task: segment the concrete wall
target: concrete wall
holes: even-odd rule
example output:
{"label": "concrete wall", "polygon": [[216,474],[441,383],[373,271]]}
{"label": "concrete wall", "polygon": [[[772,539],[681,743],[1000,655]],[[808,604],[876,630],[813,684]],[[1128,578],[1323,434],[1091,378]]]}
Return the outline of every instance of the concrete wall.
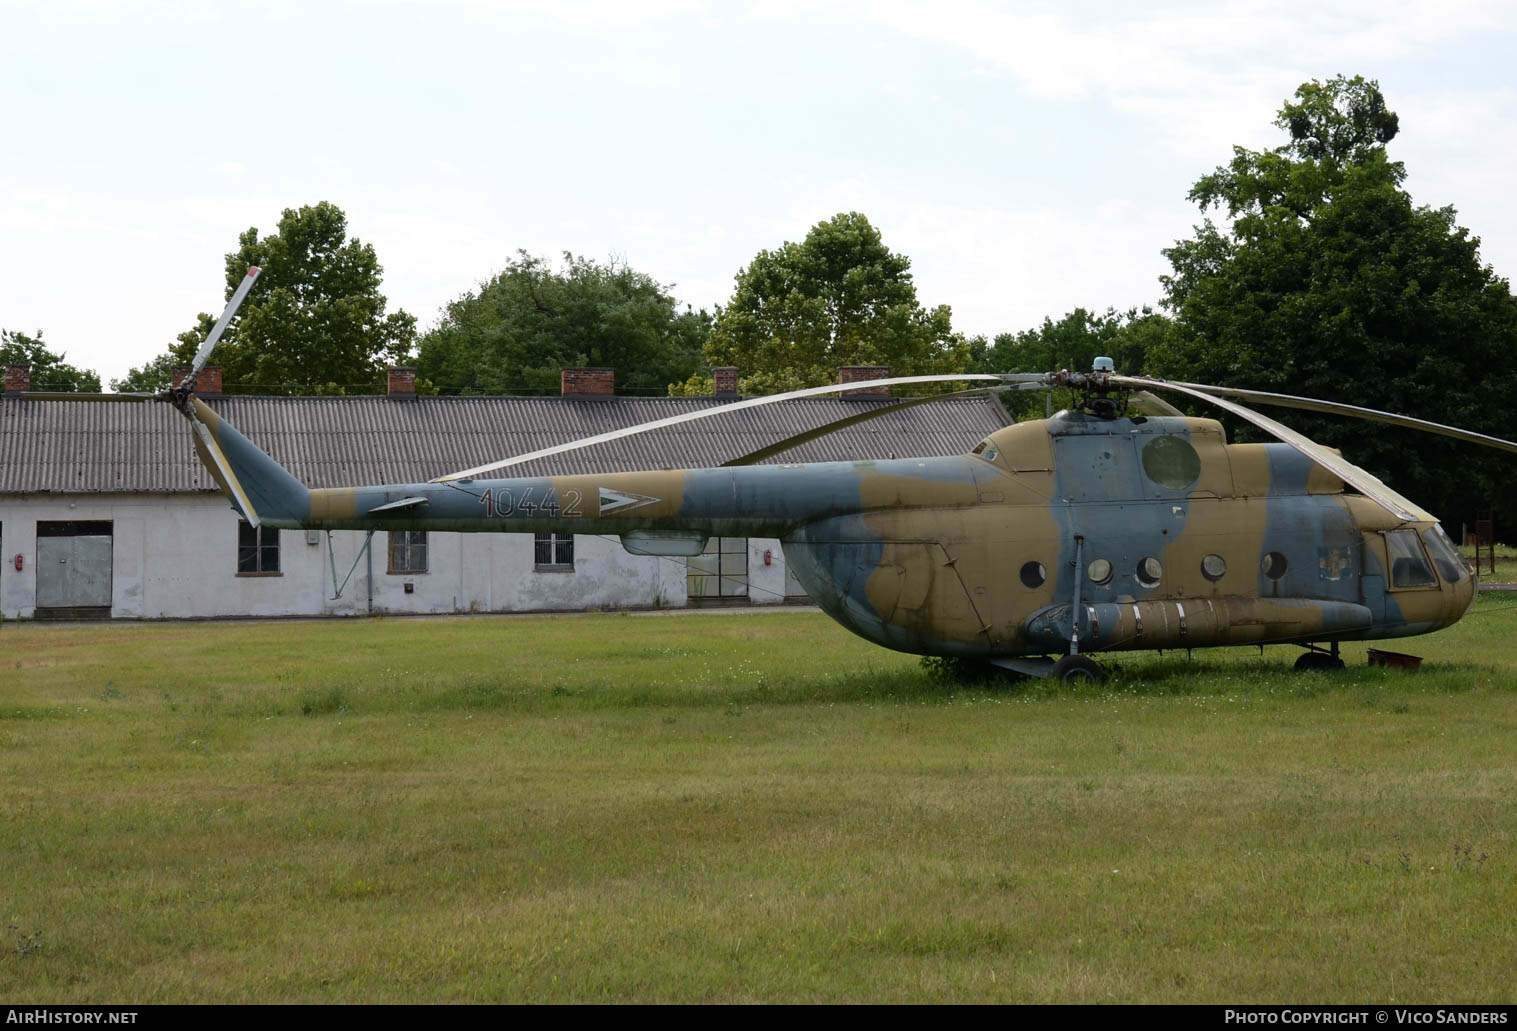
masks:
{"label": "concrete wall", "polygon": [[[674,607],[687,605],[685,560],[628,555],[616,538],[576,535],[574,570],[536,570],[533,535],[428,533],[428,572],[388,574],[388,535],[376,532],[370,558],[358,558],[365,534],[354,531],[333,532],[330,559],[326,534],[294,530],[280,531],[281,571],[277,576],[237,574],[238,518],[220,495],[88,495],[0,496],[0,611],[9,619],[34,615],[36,594],[36,522],[54,520],[110,520],[113,524],[112,615],[119,618],[191,618],[225,616],[353,615],[369,612],[428,613]],[[775,539],[749,539],[749,598],[756,603],[777,603],[785,599],[784,555]],[[339,584],[354,569],[340,599],[333,599],[333,560]],[[23,555],[23,571],[14,570],[14,555]],[[766,549],[772,554],[769,567],[762,562]]]}
{"label": "concrete wall", "polygon": [[[748,538],[748,594],[751,601],[757,604],[778,604],[784,602],[786,581],[784,556],[777,540],[765,538]],[[765,564],[766,553],[769,558],[769,565]]]}

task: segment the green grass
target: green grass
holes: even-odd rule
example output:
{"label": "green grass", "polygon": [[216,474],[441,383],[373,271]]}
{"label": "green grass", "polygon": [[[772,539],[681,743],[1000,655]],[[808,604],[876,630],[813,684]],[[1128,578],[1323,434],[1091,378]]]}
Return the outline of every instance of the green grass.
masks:
{"label": "green grass", "polygon": [[1385,646],[1427,657],[1420,674],[1363,667],[1364,646],[1346,647],[1347,672],[1291,675],[1289,648],[1120,656],[1108,687],[1076,694],[1046,684],[949,684],[925,675],[915,660],[856,640],[815,612],[75,626],[5,623],[0,639],[0,997],[15,1001],[1294,1001],[1512,1001],[1517,932],[1517,595],[1489,595],[1454,629]]}

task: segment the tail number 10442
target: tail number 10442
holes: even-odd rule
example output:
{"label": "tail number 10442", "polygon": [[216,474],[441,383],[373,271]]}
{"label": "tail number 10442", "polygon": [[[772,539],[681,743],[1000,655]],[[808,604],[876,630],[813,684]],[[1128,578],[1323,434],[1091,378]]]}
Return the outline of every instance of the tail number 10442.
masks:
{"label": "tail number 10442", "polygon": [[485,505],[486,516],[505,518],[518,514],[528,516],[539,514],[555,517],[576,517],[581,515],[579,507],[581,500],[580,492],[572,489],[564,491],[562,507],[557,492],[550,488],[529,487],[519,491],[519,498],[508,488],[486,488],[479,496],[479,503]]}

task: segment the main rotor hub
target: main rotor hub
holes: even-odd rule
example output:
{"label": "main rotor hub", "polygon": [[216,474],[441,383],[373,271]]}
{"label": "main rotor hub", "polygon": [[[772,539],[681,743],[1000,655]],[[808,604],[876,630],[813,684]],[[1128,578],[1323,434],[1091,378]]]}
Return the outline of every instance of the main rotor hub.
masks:
{"label": "main rotor hub", "polygon": [[191,401],[193,394],[189,378],[179,386],[164,391],[157,396],[157,400],[167,402],[186,415],[190,415],[192,410]]}
{"label": "main rotor hub", "polygon": [[1096,357],[1092,372],[1087,373],[1064,370],[1050,374],[1049,381],[1051,385],[1069,388],[1079,393],[1078,408],[1098,418],[1113,419],[1121,417],[1125,414],[1131,389],[1111,382],[1115,376],[1114,363],[1110,357]]}

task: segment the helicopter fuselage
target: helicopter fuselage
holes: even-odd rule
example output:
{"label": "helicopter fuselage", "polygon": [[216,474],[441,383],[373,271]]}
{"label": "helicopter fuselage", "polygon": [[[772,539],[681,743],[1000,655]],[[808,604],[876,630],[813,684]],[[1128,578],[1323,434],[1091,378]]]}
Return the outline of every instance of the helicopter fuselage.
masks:
{"label": "helicopter fuselage", "polygon": [[906,652],[988,658],[1115,650],[1388,638],[1423,633],[1454,623],[1474,601],[1475,581],[1435,522],[1396,518],[1285,444],[1228,444],[1217,421],[1176,416],[1109,418],[1069,412],[1004,428],[967,455],[940,458],[490,479],[307,490],[211,412],[202,410],[244,493],[267,525],[327,529],[614,534],[634,553],[673,556],[698,554],[709,536],[759,536],[780,538],[789,566],[814,600],[838,622],[871,641]]}

